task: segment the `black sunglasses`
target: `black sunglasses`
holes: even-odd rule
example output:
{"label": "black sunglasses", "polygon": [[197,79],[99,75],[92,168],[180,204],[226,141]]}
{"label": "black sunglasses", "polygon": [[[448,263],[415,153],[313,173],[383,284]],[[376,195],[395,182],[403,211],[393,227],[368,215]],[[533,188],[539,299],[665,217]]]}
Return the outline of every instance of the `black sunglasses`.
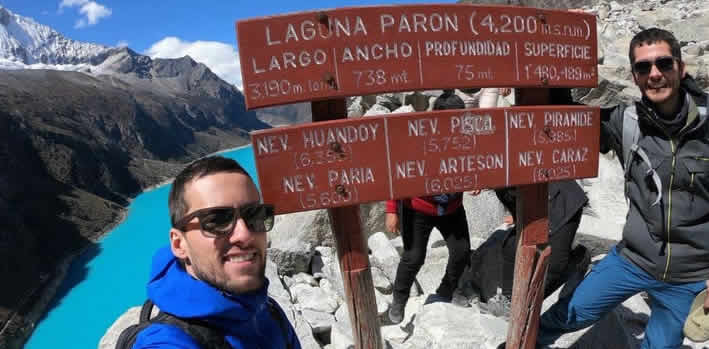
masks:
{"label": "black sunglasses", "polygon": [[238,207],[225,206],[205,208],[192,212],[178,221],[173,227],[180,230],[184,231],[185,225],[194,218],[198,218],[199,223],[202,233],[205,237],[214,238],[231,234],[238,219],[242,218],[251,232],[268,232],[274,227],[274,205],[254,203]]}
{"label": "black sunglasses", "polygon": [[666,56],[664,57],[659,57],[654,60],[650,61],[649,60],[637,61],[633,64],[633,71],[637,73],[642,75],[649,74],[654,64],[660,72],[668,72],[674,70],[674,62],[676,58],[671,56]]}

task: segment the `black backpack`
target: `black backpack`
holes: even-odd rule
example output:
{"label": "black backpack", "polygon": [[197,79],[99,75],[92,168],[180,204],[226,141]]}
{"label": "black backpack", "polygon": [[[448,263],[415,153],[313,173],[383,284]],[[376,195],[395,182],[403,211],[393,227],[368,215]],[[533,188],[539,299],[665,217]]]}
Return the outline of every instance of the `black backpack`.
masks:
{"label": "black backpack", "polygon": [[[178,327],[193,338],[202,348],[228,349],[232,348],[226,339],[224,333],[220,330],[210,326],[207,322],[196,319],[183,319],[162,311],[161,310],[155,318],[150,318],[154,303],[149,299],[144,302],[139,317],[139,322],[128,327],[121,332],[115,346],[116,349],[131,349],[136,341],[138,335],[142,330],[155,323],[170,324]],[[289,340],[287,321],[277,307],[274,300],[268,298],[268,306],[271,317],[277,322],[282,330],[287,349],[292,349],[292,345]]]}

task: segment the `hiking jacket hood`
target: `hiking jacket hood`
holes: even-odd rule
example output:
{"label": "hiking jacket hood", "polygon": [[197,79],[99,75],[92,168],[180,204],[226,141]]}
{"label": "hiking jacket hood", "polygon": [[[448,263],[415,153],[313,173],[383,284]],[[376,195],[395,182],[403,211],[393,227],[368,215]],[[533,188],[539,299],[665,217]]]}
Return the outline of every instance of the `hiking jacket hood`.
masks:
{"label": "hiking jacket hood", "polygon": [[[264,286],[257,291],[236,295],[228,295],[206,283],[190,276],[180,264],[168,246],[157,251],[153,258],[152,268],[147,289],[148,296],[160,310],[181,318],[196,318],[206,322],[223,331],[227,340],[233,348],[244,349],[257,349],[286,348],[286,341],[292,342],[292,349],[300,349],[300,345],[293,329],[279,306],[278,308],[283,320],[281,325],[269,313],[267,289],[269,282],[265,280]],[[152,324],[138,335],[134,348],[199,348],[198,344],[186,333],[175,326],[163,324]],[[281,326],[287,326],[287,338]]]}
{"label": "hiking jacket hood", "polygon": [[[623,128],[624,114],[632,112],[633,108],[615,107],[602,117],[601,134],[601,153],[614,150],[627,173],[625,184],[629,207],[623,232],[623,238],[619,245],[621,254],[659,280],[667,282],[693,282],[709,279],[709,124],[706,110],[707,96],[687,89],[683,85],[682,96],[684,103],[681,113],[687,113],[687,120],[683,129],[675,135],[669,135],[657,120],[658,116],[651,105],[644,101],[636,102],[635,107],[640,135],[636,145],[644,151],[652,166],[652,170],[637,154],[625,164],[623,158]],[[650,174],[654,170],[659,176],[661,185],[657,185]]]}

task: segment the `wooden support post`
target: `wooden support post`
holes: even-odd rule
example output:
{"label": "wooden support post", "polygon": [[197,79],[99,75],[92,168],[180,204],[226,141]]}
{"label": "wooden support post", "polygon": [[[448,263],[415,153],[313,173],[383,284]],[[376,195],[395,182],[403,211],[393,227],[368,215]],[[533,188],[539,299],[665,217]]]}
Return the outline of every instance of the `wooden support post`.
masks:
{"label": "wooden support post", "polygon": [[[358,205],[328,208],[330,222],[337,249],[351,323],[354,343],[356,349],[378,349],[382,347],[382,343],[372,276],[368,256],[368,251],[363,234],[360,218],[360,210]],[[347,112],[345,98],[313,102],[311,104],[313,122],[346,118]]]}
{"label": "wooden support post", "polygon": [[[551,247],[547,246],[548,238],[548,187],[547,183],[518,186],[516,227],[518,239],[514,272],[514,285],[512,295],[511,313],[506,345],[506,349],[531,349],[535,348],[541,306],[543,299],[544,280],[546,275]],[[540,105],[549,104],[550,100],[549,89],[517,89],[515,99],[517,105]]]}

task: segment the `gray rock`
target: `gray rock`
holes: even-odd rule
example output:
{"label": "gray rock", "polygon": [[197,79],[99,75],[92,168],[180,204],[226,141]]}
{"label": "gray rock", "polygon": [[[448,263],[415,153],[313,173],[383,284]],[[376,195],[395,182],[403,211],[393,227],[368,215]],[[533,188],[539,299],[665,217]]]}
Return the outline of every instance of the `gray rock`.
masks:
{"label": "gray rock", "polygon": [[312,211],[300,212],[276,216],[275,226],[269,234],[270,245],[269,256],[278,266],[279,274],[293,275],[299,272],[309,272],[311,259],[314,246],[333,246],[333,240],[326,210],[314,210]]}
{"label": "gray rock", "polygon": [[314,287],[318,287],[319,286],[319,282],[311,275],[306,273],[298,273],[292,277],[293,284],[306,284]]}
{"label": "gray rock", "polygon": [[360,219],[364,236],[368,236],[375,232],[381,231],[385,231],[385,222],[384,218],[385,206],[385,201],[380,201],[376,202],[372,202],[363,204],[360,205]]}
{"label": "gray rock", "polygon": [[335,322],[332,327],[331,332],[330,342],[333,349],[354,349],[354,342],[352,334],[352,329],[344,324],[340,322]]}
{"label": "gray rock", "polygon": [[334,249],[330,247],[321,247],[316,248],[320,254],[324,265],[322,272],[324,279],[328,280],[330,285],[335,291],[339,299],[345,299],[344,286],[342,275],[338,260]]}
{"label": "gray rock", "polygon": [[392,114],[403,113],[411,113],[416,111],[413,106],[409,105],[404,105],[396,109],[391,112]]}
{"label": "gray rock", "polygon": [[319,287],[315,287],[305,284],[295,284],[290,290],[294,301],[302,311],[307,309],[316,311],[329,313],[331,314],[335,312],[339,305],[335,295],[329,293]]}
{"label": "gray rock", "polygon": [[398,236],[390,240],[391,245],[393,246],[400,256],[403,252],[403,240],[401,236]]}
{"label": "gray rock", "polygon": [[295,240],[289,240],[289,241],[282,243],[268,249],[269,258],[277,265],[279,274],[292,275],[296,273],[305,272],[309,271],[310,261],[312,254],[312,244]]}
{"label": "gray rock", "polygon": [[583,188],[589,198],[589,204],[581,221],[578,231],[585,234],[596,235],[599,237],[606,237],[611,236],[615,237],[619,240],[622,233],[622,229],[625,222],[625,214],[628,209],[628,205],[625,200],[624,193],[624,188],[623,171],[616,156],[611,153],[599,156],[599,165],[598,176],[594,178],[589,178],[579,181]]}
{"label": "gray rock", "polygon": [[277,273],[277,266],[269,259],[266,264],[266,276],[269,280],[268,294],[277,301],[280,305],[290,304],[291,300],[290,294],[285,287],[283,282]]}
{"label": "gray rock", "polygon": [[324,312],[316,311],[308,309],[304,309],[302,312],[302,315],[305,320],[310,326],[314,335],[326,333],[330,331],[333,323],[335,322],[335,318],[333,314]]}
{"label": "gray rock", "polygon": [[668,15],[666,29],[671,31],[681,42],[696,42],[707,39],[706,33],[709,33],[709,16],[687,18],[681,21],[677,21],[674,17],[669,17],[675,14]]}
{"label": "gray rock", "polygon": [[469,231],[471,237],[487,238],[492,231],[501,223],[503,218],[506,213],[504,207],[497,198],[493,190],[486,190],[475,196],[463,193],[463,203],[465,208]]}
{"label": "gray rock", "polygon": [[368,240],[368,245],[371,252],[370,259],[370,263],[380,269],[391,283],[393,283],[396,275],[396,270],[400,261],[400,257],[395,248],[392,246],[387,237],[383,232],[379,232],[370,236]]}
{"label": "gray rock", "polygon": [[387,294],[391,294],[393,286],[393,284],[379,267],[372,265],[370,268],[371,270],[374,288],[380,292]]}
{"label": "gray rock", "polygon": [[313,334],[313,330],[300,311],[296,310],[295,306],[291,305],[284,309],[288,318],[295,330],[297,336],[303,349],[319,349],[322,347],[315,338]]}
{"label": "gray rock", "polygon": [[365,112],[364,116],[368,116],[381,115],[388,114],[392,111],[391,110],[379,104],[376,104],[373,106]]}
{"label": "gray rock", "polygon": [[[501,324],[499,319],[481,315],[476,307],[464,308],[457,307],[451,304],[441,302],[424,305],[415,320],[415,327],[411,338],[407,342],[410,348],[429,348],[433,349],[444,348],[478,348],[491,347],[504,341],[506,335],[505,326]],[[466,324],[464,327],[459,324]]]}
{"label": "gray rock", "polygon": [[424,294],[430,294],[434,293],[440,284],[446,268],[448,257],[448,250],[443,239],[438,230],[434,228],[429,239],[429,246],[427,251],[426,260],[424,264],[417,275],[416,279],[422,289]]}
{"label": "gray rock", "polygon": [[328,294],[329,298],[333,299],[337,302],[338,306],[345,300],[337,295],[336,287],[327,279],[321,279],[320,282],[319,286],[321,290]]}
{"label": "gray rock", "polygon": [[[137,306],[129,309],[117,319],[113,323],[102,337],[98,345],[98,349],[111,349],[115,348],[116,343],[120,334],[125,328],[138,323],[141,307]],[[155,307],[153,311],[157,314],[157,307]]]}
{"label": "gray rock", "polygon": [[611,8],[607,3],[602,3],[601,5],[600,3],[598,10],[598,14],[597,14],[599,19],[604,20],[608,18]]}
{"label": "gray rock", "polygon": [[338,308],[334,315],[337,322],[339,322],[343,323],[348,327],[350,327],[351,321],[349,315],[348,306],[344,304]]}
{"label": "gray rock", "polygon": [[377,315],[380,317],[384,316],[387,312],[391,303],[392,303],[392,295],[386,295],[380,292],[380,291],[376,289],[374,290],[377,308]]}
{"label": "gray rock", "polygon": [[348,118],[356,117],[360,117],[364,115],[365,109],[362,103],[362,96],[352,97],[347,99],[347,114]]}

